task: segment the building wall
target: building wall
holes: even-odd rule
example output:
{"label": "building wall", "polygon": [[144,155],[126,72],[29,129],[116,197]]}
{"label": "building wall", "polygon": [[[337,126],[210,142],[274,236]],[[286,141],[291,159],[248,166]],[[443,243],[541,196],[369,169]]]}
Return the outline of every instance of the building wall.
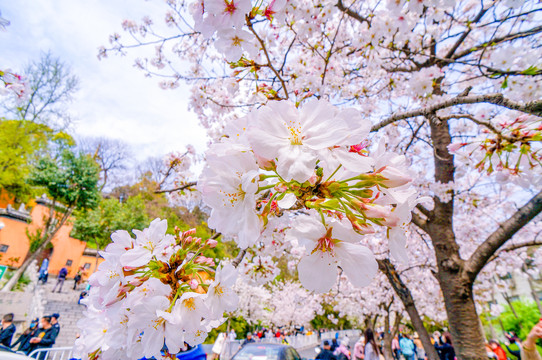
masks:
{"label": "building wall", "polygon": [[[84,268],[86,264],[90,264],[90,267],[85,268],[83,275],[83,279],[87,279],[94,271],[95,273],[96,263],[96,258],[95,256],[85,255],[83,254],[80,260],[79,264],[79,268],[82,267]],[[98,261],[98,267],[104,260],[104,259],[100,257]]]}
{"label": "building wall", "polygon": [[29,242],[26,234],[26,230],[29,224],[23,221],[4,216],[0,216],[0,221],[5,225],[0,231],[0,249],[3,245],[8,246],[7,252],[0,252],[0,264],[15,267],[19,267],[23,262],[29,249]]}
{"label": "building wall", "polygon": [[[1,253],[0,264],[17,268],[22,265],[29,250],[30,246],[30,242],[27,236],[27,232],[32,233],[43,226],[44,221],[48,215],[49,207],[36,203],[31,212],[32,222],[29,224],[23,221],[12,218],[8,216],[0,216],[0,221],[4,223],[4,228],[0,230],[0,245],[8,245],[7,253]],[[83,260],[83,253],[86,247],[86,243],[69,236],[73,226],[72,221],[67,221],[65,225],[60,229],[52,240],[53,250],[49,263],[49,274],[56,276],[62,267],[68,268],[68,277],[74,277],[80,266],[82,266],[87,262],[91,262],[91,269],[94,270],[95,258],[93,261]],[[87,270],[85,275],[89,276],[92,272]]]}

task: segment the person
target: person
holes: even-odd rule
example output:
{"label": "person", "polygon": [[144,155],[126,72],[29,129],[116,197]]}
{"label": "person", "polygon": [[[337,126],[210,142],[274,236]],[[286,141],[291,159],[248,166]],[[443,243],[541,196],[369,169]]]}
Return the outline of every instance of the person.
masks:
{"label": "person", "polygon": [[12,349],[19,344],[17,351],[25,352],[25,354],[29,354],[29,352],[31,345],[29,341],[33,338],[38,330],[39,319],[36,318],[31,321],[30,325],[19,337],[16,342],[11,345]]}
{"label": "person", "polygon": [[399,339],[397,335],[392,339],[392,353],[394,360],[399,360],[401,356],[401,352],[399,344]]}
{"label": "person", "polygon": [[380,358],[380,351],[376,343],[372,329],[368,328],[365,331],[364,335],[365,339],[365,349],[364,347],[365,360],[379,360]]}
{"label": "person", "polygon": [[350,341],[349,337],[345,334],[345,335],[341,341],[342,344],[343,342],[345,346],[348,347],[349,347]]}
{"label": "person", "polygon": [[57,280],[57,282],[54,287],[53,286],[52,292],[56,292],[55,291],[58,285],[59,287],[58,293],[60,293],[65,280],[67,275],[68,275],[68,271],[64,266],[59,272]]}
{"label": "person", "polygon": [[536,348],[536,343],[538,339],[542,338],[542,318],[531,330],[525,341],[523,341],[521,348],[521,360],[542,360],[542,357],[539,353]]}
{"label": "person", "polygon": [[416,348],[416,359],[419,360],[424,360],[425,358],[425,351],[423,347],[423,345],[419,336],[416,332],[414,335],[414,339],[413,341]]}
{"label": "person", "polygon": [[14,313],[8,313],[3,316],[1,323],[2,326],[0,332],[0,344],[9,348],[11,345],[11,341],[16,330],[14,323],[13,325]]}
{"label": "person", "polygon": [[333,338],[331,342],[331,348],[330,348],[333,353],[337,348],[339,346],[337,338]]}
{"label": "person", "polygon": [[[505,333],[505,336],[509,342],[509,344],[505,343],[506,348],[508,352],[516,358],[516,359],[521,360],[521,340],[520,342],[518,335],[513,332],[507,332],[509,333]],[[517,350],[510,348],[510,345],[515,345],[517,348]]]}
{"label": "person", "polygon": [[488,342],[490,347],[492,351],[497,357],[498,360],[507,360],[507,355],[505,351],[495,339],[493,339]]}
{"label": "person", "polygon": [[402,353],[405,359],[406,360],[415,360],[415,347],[414,343],[407,334],[404,334],[404,335],[399,342],[399,345]]}
{"label": "person", "polygon": [[60,325],[58,321],[58,320],[60,316],[58,313],[53,313],[51,316],[51,324],[55,333],[54,338],[55,336],[55,342],[60,330]]}
{"label": "person", "polygon": [[281,334],[281,343],[284,344],[289,344],[285,336],[285,334]]}
{"label": "person", "polygon": [[439,346],[438,342],[435,342],[435,348],[439,354],[440,360],[454,360],[455,358],[455,353],[452,342],[451,334],[448,332],[444,332],[442,336],[444,340],[443,344]]}
{"label": "person", "polygon": [[489,344],[487,343],[486,342],[485,347],[488,359],[493,360],[493,359],[497,360],[497,356],[492,350]]}
{"label": "person", "polygon": [[350,360],[350,356],[351,356],[350,352],[347,347],[347,344],[343,341],[345,340],[341,340],[338,347],[336,349],[333,353],[336,356],[337,360]]}
{"label": "person", "polygon": [[364,358],[364,344],[365,340],[363,336],[361,336],[354,346],[354,360],[363,360]]}
{"label": "person", "polygon": [[217,359],[219,358],[223,348],[224,342],[226,338],[226,334],[221,332],[222,333],[219,333],[212,347],[212,354],[211,358],[212,360]]}
{"label": "person", "polygon": [[[51,316],[45,316],[41,318],[41,327],[36,333],[34,337],[29,340],[31,345],[29,351],[29,353],[37,349],[44,348],[49,348],[53,346],[55,342],[55,332],[51,323]],[[44,359],[46,355],[45,353],[40,355],[40,360]]]}
{"label": "person", "polygon": [[253,338],[252,334],[253,333],[249,332],[246,334],[246,338],[243,342],[242,347],[243,347],[248,344],[250,343],[254,343],[256,341]]}
{"label": "person", "polygon": [[335,356],[331,350],[331,345],[329,341],[325,340],[323,343],[323,349],[316,357],[317,360],[337,360],[336,356]]}
{"label": "person", "polygon": [[43,261],[39,270],[39,276],[38,281],[41,281],[44,285],[47,281],[48,277],[48,269],[49,261],[48,257],[45,257]]}
{"label": "person", "polygon": [[73,290],[77,290],[77,286],[78,286],[82,278],[83,269],[81,266],[77,272],[74,278],[74,281]]}
{"label": "person", "polygon": [[228,339],[231,341],[235,341],[237,336],[237,335],[234,329],[231,329],[228,335]]}

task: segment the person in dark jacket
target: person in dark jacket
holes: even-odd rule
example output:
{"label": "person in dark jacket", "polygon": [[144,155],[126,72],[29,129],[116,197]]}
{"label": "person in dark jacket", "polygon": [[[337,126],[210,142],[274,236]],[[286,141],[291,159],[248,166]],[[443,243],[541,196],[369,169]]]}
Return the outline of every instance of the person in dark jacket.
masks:
{"label": "person in dark jacket", "polygon": [[9,348],[10,347],[12,338],[16,330],[15,326],[13,323],[14,316],[13,312],[8,314],[4,315],[1,322],[2,326],[0,330],[0,344]]}
{"label": "person in dark jacket", "polygon": [[57,280],[57,282],[52,290],[54,293],[58,285],[59,286],[58,293],[60,293],[62,289],[62,287],[68,274],[68,271],[64,266],[59,272]]}
{"label": "person in dark jacket", "polygon": [[246,340],[245,338],[242,344],[242,347],[250,343],[254,343],[255,341],[253,337],[251,332],[248,332],[246,335]]}
{"label": "person in dark jacket", "polygon": [[321,360],[337,360],[336,356],[335,356],[331,350],[331,346],[329,342],[330,341],[325,340],[323,343],[323,349],[316,357],[316,359]]}
{"label": "person in dark jacket", "polygon": [[19,337],[15,343],[13,343],[11,347],[13,348],[19,344],[17,351],[21,351],[28,354],[31,347],[30,340],[31,338],[35,337],[38,330],[39,319],[35,318],[30,324],[30,327],[23,332]]}
{"label": "person in dark jacket", "polygon": [[439,354],[440,360],[454,360],[455,358],[455,352],[452,343],[451,333],[446,332],[443,334],[444,342],[441,346],[436,343],[434,345]]}
{"label": "person in dark jacket", "polygon": [[60,325],[58,321],[58,318],[61,316],[57,313],[53,313],[51,316],[51,324],[55,333],[55,342],[60,330]]}
{"label": "person in dark jacket", "polygon": [[[31,352],[37,349],[46,348],[50,348],[54,345],[56,337],[56,333],[51,323],[51,316],[44,316],[41,320],[42,327],[37,331],[35,337],[31,338],[29,342],[30,342],[31,346],[29,352]],[[40,360],[44,358],[46,354],[42,353],[40,356]]]}

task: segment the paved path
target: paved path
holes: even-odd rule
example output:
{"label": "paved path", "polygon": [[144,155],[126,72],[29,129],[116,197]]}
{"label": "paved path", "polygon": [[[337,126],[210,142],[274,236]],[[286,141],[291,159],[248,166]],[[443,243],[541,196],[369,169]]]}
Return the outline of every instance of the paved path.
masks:
{"label": "paved path", "polygon": [[60,332],[54,347],[62,347],[73,346],[78,332],[77,321],[83,317],[83,311],[85,307],[77,304],[81,290],[73,291],[73,280],[68,280],[65,282],[61,293],[52,293],[51,291],[56,283],[56,278],[50,276],[48,281],[45,285],[41,285],[44,289],[44,296],[46,300],[44,315],[50,315],[54,313],[60,314],[59,322],[61,326]]}

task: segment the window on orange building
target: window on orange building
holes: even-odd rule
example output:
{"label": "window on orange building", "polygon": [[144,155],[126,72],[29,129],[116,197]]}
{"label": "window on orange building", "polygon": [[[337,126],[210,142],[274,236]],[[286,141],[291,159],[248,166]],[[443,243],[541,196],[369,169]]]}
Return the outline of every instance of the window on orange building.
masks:
{"label": "window on orange building", "polygon": [[71,266],[73,262],[72,260],[68,259],[66,263],[66,266]]}
{"label": "window on orange building", "polygon": [[91,265],[90,263],[85,263],[84,266],[85,271],[86,270],[90,269]]}
{"label": "window on orange building", "polygon": [[0,253],[6,253],[9,247],[9,245],[0,244]]}

